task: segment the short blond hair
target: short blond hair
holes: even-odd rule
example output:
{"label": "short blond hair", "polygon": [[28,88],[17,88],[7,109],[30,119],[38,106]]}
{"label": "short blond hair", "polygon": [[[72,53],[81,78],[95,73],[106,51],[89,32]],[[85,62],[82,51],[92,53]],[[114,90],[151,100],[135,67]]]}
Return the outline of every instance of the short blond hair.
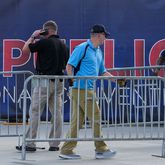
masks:
{"label": "short blond hair", "polygon": [[49,28],[55,31],[58,31],[58,27],[55,21],[50,20],[46,22],[43,24],[43,29]]}

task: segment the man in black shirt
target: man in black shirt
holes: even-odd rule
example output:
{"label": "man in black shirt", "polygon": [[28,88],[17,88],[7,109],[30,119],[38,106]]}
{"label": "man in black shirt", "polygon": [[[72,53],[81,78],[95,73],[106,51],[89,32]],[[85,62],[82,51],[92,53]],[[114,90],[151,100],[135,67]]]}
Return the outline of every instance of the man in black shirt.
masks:
{"label": "man in black shirt", "polygon": [[[65,44],[60,40],[57,34],[58,29],[57,24],[53,21],[47,21],[43,26],[43,30],[36,30],[32,35],[26,42],[22,50],[25,53],[32,53],[37,52],[36,70],[37,74],[42,75],[63,75],[63,71],[67,62],[68,56],[68,51]],[[30,125],[28,129],[26,136],[27,137],[35,139],[37,134],[38,125],[38,121],[40,117],[39,114],[41,114],[48,100],[49,108],[53,117],[55,116],[55,120],[53,122],[49,137],[52,138],[57,137],[55,138],[60,138],[61,134],[62,124],[62,117],[61,115],[62,101],[61,99],[63,82],[59,80],[57,83],[56,92],[56,111],[54,110],[55,84],[52,78],[49,83],[49,91],[47,95],[47,87],[35,87],[33,91],[31,107],[29,112],[30,116],[31,127]],[[50,148],[49,146],[49,151],[58,151],[59,147],[58,146],[60,142],[58,141],[49,142]],[[36,144],[33,142],[28,142],[26,146],[26,151],[36,151]],[[16,150],[22,150],[22,146],[16,146]],[[47,97],[48,94],[48,99]]]}

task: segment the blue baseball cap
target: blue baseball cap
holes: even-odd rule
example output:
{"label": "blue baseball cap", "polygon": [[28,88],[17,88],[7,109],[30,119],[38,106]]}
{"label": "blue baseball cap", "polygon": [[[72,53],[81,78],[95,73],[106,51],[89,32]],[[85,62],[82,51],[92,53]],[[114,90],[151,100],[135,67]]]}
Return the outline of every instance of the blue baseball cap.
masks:
{"label": "blue baseball cap", "polygon": [[107,37],[111,35],[110,34],[108,31],[107,32],[104,25],[100,24],[97,24],[92,27],[90,32],[93,33],[105,33],[106,38]]}

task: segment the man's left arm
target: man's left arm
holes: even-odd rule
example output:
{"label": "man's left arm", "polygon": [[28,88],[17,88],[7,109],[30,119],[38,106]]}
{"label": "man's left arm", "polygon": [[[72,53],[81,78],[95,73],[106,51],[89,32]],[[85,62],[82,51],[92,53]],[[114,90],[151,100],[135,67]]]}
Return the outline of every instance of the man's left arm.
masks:
{"label": "man's left arm", "polygon": [[106,72],[103,73],[103,76],[108,76],[112,77],[111,79],[114,83],[115,81],[114,77],[113,79],[114,76],[110,73],[106,71]]}
{"label": "man's left arm", "polygon": [[[122,87],[126,86],[127,82],[125,79],[117,79],[117,83],[118,83],[120,87]],[[114,79],[114,76],[110,73],[106,71],[107,72],[104,72],[103,76],[109,76],[113,78],[111,80],[114,82],[116,82],[116,79]]]}

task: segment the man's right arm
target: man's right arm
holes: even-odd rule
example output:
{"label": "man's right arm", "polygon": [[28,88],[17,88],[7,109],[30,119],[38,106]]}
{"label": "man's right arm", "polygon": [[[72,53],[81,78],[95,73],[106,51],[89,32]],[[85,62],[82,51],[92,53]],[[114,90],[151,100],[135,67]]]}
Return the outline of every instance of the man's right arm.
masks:
{"label": "man's right arm", "polygon": [[68,63],[66,67],[67,73],[70,77],[71,76],[73,75],[73,66],[69,64]]}
{"label": "man's right arm", "polygon": [[22,49],[23,53],[29,54],[30,52],[29,45],[30,43],[34,43],[35,38],[33,37],[34,38],[30,37],[25,43]]}
{"label": "man's right arm", "polygon": [[[68,77],[69,76],[73,76],[73,66],[69,64],[67,64],[66,69]],[[74,79],[68,79],[69,86],[73,86]]]}
{"label": "man's right arm", "polygon": [[30,43],[34,43],[36,36],[37,38],[40,34],[40,30],[35,30],[37,31],[34,31],[30,38],[26,41],[22,49],[23,53],[25,53],[29,54],[30,52],[29,45]]}

